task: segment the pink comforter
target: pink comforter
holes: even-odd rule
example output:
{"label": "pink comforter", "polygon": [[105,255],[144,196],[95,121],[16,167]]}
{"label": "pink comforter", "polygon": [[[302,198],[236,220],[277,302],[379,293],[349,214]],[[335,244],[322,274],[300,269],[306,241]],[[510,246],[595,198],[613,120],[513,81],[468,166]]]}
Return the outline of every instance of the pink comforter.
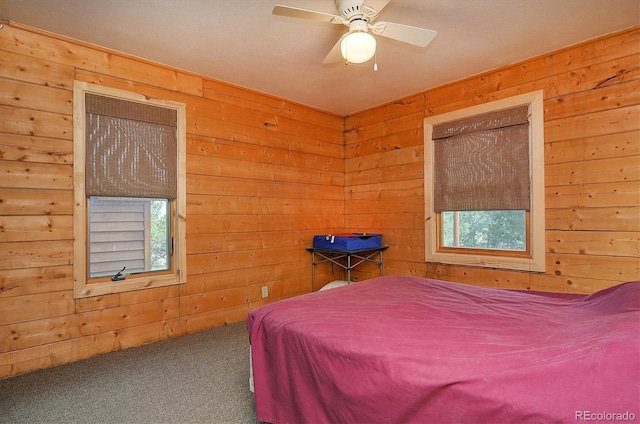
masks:
{"label": "pink comforter", "polygon": [[639,367],[640,357],[640,283],[626,283],[588,296],[510,291],[405,276],[385,276],[361,283],[308,294],[264,306],[252,311],[247,320],[252,349],[256,410],[258,420],[274,423],[477,423],[538,423],[594,421],[600,418],[621,421],[624,416],[640,421]]}

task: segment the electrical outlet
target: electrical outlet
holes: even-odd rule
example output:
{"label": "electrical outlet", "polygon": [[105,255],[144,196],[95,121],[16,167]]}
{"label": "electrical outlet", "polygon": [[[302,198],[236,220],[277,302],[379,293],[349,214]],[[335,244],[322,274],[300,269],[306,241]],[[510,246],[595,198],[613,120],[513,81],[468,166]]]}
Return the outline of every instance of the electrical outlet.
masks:
{"label": "electrical outlet", "polygon": [[263,286],[262,289],[262,298],[264,298],[268,297],[268,286]]}

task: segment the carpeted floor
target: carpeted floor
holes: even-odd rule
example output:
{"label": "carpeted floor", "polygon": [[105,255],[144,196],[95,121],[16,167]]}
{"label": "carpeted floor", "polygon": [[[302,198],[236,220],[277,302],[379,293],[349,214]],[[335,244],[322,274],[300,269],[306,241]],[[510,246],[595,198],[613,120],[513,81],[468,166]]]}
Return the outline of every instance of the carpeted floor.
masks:
{"label": "carpeted floor", "polygon": [[69,364],[6,379],[0,381],[0,423],[66,423],[245,423],[249,424],[260,423],[255,419],[254,398],[248,387],[249,369],[249,345],[245,322],[241,322],[198,333],[112,353]]}

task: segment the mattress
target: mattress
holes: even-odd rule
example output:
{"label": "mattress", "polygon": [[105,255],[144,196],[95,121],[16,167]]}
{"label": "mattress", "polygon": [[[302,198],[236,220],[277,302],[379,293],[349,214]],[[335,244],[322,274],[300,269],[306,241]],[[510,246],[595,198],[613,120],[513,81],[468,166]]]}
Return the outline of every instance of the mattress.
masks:
{"label": "mattress", "polygon": [[590,295],[566,295],[504,290],[413,277],[385,276],[364,282],[312,293],[263,306],[250,312],[247,322],[251,346],[257,419],[271,423],[336,422],[368,423],[415,422],[513,422],[522,423],[575,422],[605,414],[639,414],[640,282],[627,283]]}

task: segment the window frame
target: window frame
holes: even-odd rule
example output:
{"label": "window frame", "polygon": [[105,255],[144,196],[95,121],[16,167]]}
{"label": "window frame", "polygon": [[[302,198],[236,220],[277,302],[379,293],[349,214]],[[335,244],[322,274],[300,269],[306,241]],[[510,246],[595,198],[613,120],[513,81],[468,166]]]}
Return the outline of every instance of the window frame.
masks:
{"label": "window frame", "polygon": [[[132,92],[74,80],[73,129],[74,161],[74,261],[73,265],[74,281],[74,298],[82,298],[186,283],[186,107],[185,103],[153,98]],[[125,280],[112,282],[110,278],[88,278],[88,200],[86,196],[85,178],[86,152],[85,143],[86,131],[85,93],[118,98],[124,100],[172,109],[177,112],[177,195],[175,200],[170,201],[171,218],[173,242],[173,256],[169,271],[154,271],[133,275],[126,275]]]}
{"label": "window frame", "polygon": [[[430,262],[457,265],[499,268],[526,271],[545,272],[545,203],[544,180],[544,131],[543,90],[531,92],[446,113],[424,118],[424,149],[425,233],[425,261]],[[512,252],[503,250],[441,247],[441,216],[434,211],[433,195],[434,147],[432,135],[433,127],[441,123],[514,107],[528,104],[530,116],[529,141],[530,187],[531,205],[526,225],[527,247],[525,251]]]}

